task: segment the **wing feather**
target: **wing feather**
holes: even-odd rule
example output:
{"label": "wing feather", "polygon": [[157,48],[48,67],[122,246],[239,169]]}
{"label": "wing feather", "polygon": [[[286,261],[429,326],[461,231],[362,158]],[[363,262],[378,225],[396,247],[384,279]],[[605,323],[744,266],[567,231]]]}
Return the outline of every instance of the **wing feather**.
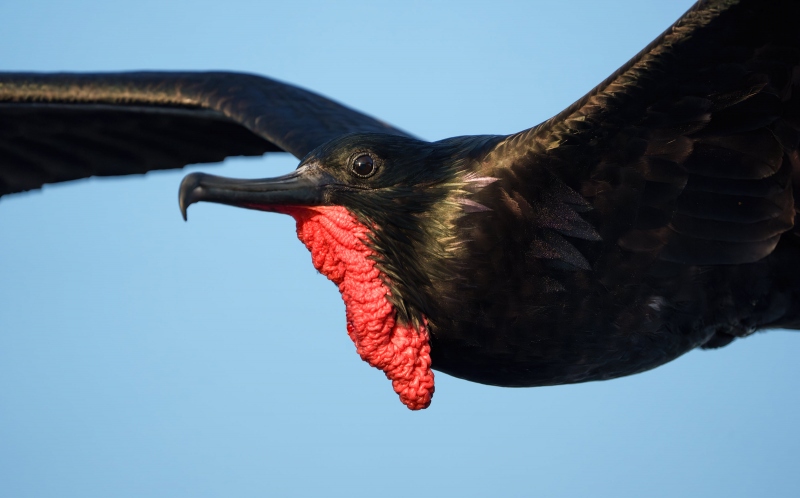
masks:
{"label": "wing feather", "polygon": [[[624,250],[666,260],[690,264],[728,264],[753,262],[771,253],[782,234],[794,228],[797,205],[792,184],[793,175],[799,174],[800,112],[800,1],[709,0],[696,3],[682,18],[623,67],[566,110],[538,126],[506,138],[491,154],[499,170],[489,173],[502,179],[497,186],[511,188],[503,180],[504,171],[545,168],[589,201],[595,210],[582,215],[592,221],[605,244],[614,244]],[[540,196],[532,185],[520,187],[525,198]]]}
{"label": "wing feather", "polygon": [[37,188],[44,184],[92,176],[137,174],[158,169],[180,168],[188,164],[221,161],[228,156],[255,156],[270,152],[286,151],[300,158],[317,146],[340,135],[355,132],[378,132],[401,135],[406,133],[321,96],[297,87],[255,75],[222,72],[202,73],[137,72],[104,74],[50,74],[0,73],[0,195]]}

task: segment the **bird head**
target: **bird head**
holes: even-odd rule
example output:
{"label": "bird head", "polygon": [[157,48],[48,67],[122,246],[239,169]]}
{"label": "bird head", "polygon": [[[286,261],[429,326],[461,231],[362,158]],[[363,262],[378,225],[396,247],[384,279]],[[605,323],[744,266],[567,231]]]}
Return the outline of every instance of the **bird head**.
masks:
{"label": "bird head", "polygon": [[231,179],[199,173],[187,175],[181,185],[179,199],[184,219],[189,204],[204,201],[292,215],[297,222],[297,235],[310,251],[315,267],[338,286],[346,305],[348,332],[363,360],[384,371],[405,404],[415,410],[429,405],[433,390],[429,340],[430,320],[435,314],[437,282],[446,282],[459,273],[455,267],[460,249],[455,233],[456,219],[478,206],[468,200],[474,149],[483,147],[488,140],[474,137],[431,143],[405,137],[379,134],[351,134],[324,144],[309,153],[294,172],[280,177],[254,180]]}

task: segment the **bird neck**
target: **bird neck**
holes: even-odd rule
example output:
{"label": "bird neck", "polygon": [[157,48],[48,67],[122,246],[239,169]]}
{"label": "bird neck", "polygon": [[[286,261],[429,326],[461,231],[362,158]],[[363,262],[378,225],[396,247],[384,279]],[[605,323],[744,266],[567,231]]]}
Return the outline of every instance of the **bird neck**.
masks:
{"label": "bird neck", "polygon": [[310,251],[315,268],[338,286],[346,307],[347,331],[362,359],[374,367],[381,369],[391,381],[402,402],[412,410],[426,408],[430,403],[434,389],[434,380],[431,365],[429,337],[425,318],[418,324],[403,323],[398,319],[396,310],[388,298],[391,294],[386,277],[376,265],[376,252],[368,245],[370,230],[345,208],[340,206],[281,206],[277,211],[293,216],[296,220],[298,237]]}

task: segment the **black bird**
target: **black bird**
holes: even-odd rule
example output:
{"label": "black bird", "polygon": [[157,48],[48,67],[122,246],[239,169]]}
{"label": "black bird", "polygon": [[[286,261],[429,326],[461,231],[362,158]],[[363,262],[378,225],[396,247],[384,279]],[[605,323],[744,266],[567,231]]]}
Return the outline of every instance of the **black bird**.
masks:
{"label": "black bird", "polygon": [[542,124],[510,136],[469,136],[429,143],[307,91],[257,76],[227,73],[9,74],[0,75],[0,194],[23,191],[48,183],[96,175],[128,174],[275,151],[288,151],[303,160],[293,174],[266,180],[234,180],[200,174],[186,176],[180,190],[181,210],[201,200],[289,214],[297,218],[299,238],[310,248],[315,266],[338,285],[347,306],[348,331],[363,359],[385,371],[404,403],[412,409],[427,407],[433,392],[432,368],[473,381],[504,386],[538,386],[615,378],[656,367],[696,347],[718,348],[762,328],[800,328],[800,249],[795,222],[795,176],[800,174],[800,29],[800,4],[792,1],[702,0],[644,50],[575,104]]}

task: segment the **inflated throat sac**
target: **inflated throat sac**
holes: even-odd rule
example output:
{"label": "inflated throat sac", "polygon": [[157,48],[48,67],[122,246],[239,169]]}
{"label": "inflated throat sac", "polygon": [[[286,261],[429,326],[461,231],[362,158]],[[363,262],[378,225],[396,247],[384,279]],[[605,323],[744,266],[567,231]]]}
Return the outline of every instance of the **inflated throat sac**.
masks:
{"label": "inflated throat sac", "polygon": [[431,367],[429,336],[425,322],[417,328],[410,324],[399,323],[394,308],[387,298],[390,293],[375,262],[375,251],[366,245],[369,229],[358,221],[346,208],[339,206],[300,207],[284,206],[274,210],[293,216],[296,220],[298,237],[310,251],[315,268],[338,286],[346,307],[347,331],[362,359],[371,365],[384,371],[403,403],[413,411],[429,407],[434,390],[434,377]]}

